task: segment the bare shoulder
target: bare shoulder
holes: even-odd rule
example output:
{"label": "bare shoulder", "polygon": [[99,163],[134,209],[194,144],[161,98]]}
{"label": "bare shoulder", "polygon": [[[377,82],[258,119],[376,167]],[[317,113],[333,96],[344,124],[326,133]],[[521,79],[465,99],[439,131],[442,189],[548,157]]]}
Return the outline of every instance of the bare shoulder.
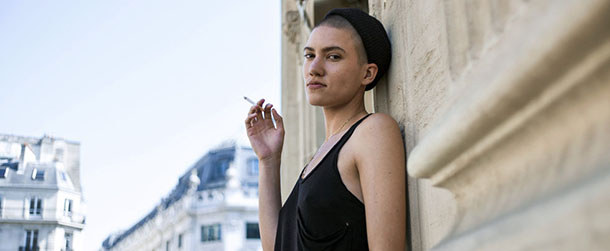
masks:
{"label": "bare shoulder", "polygon": [[356,151],[363,153],[368,153],[382,151],[388,148],[403,148],[402,141],[402,136],[398,124],[394,118],[387,114],[381,113],[374,113],[367,118],[358,126],[354,132],[354,139],[356,147]]}
{"label": "bare shoulder", "polygon": [[372,113],[369,117],[362,121],[361,125],[357,127],[354,133],[357,134],[357,138],[364,137],[366,138],[371,137],[381,137],[396,136],[396,133],[400,134],[399,126],[394,118],[387,114],[381,113]]}

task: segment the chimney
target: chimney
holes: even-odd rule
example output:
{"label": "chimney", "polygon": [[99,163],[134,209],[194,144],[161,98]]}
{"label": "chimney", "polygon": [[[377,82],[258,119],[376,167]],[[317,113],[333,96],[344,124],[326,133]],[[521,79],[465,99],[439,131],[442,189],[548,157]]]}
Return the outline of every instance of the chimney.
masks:
{"label": "chimney", "polygon": [[23,174],[25,169],[28,164],[32,162],[36,162],[36,156],[33,152],[29,145],[30,144],[24,143],[22,144],[21,145],[21,150],[19,158],[19,162],[18,166],[17,173],[22,174]]}

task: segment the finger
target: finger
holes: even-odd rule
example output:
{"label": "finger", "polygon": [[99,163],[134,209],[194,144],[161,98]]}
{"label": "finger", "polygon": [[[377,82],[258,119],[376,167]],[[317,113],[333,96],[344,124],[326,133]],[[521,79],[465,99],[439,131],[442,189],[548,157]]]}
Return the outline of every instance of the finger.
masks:
{"label": "finger", "polygon": [[258,106],[256,105],[252,105],[249,110],[248,115],[253,114],[256,112]]}
{"label": "finger", "polygon": [[262,112],[263,110],[261,106],[257,104],[258,105],[254,108],[256,108],[256,113],[255,111],[256,116],[256,120],[255,120],[256,122],[261,121],[262,121],[263,117],[262,116]]}
{"label": "finger", "polygon": [[251,122],[252,118],[251,119],[251,115],[252,114],[248,115],[246,119],[244,121],[246,128],[250,128],[252,126]]}
{"label": "finger", "polygon": [[248,117],[251,117],[249,116],[256,113],[256,105],[252,105],[254,106],[251,106],[248,112]]}
{"label": "finger", "polygon": [[274,122],[271,114],[271,110],[273,107],[273,105],[272,104],[268,104],[265,106],[264,115],[265,125],[271,128],[274,128]]}
{"label": "finger", "polygon": [[273,117],[274,120],[276,121],[277,129],[279,129],[283,131],[284,129],[283,119],[279,114],[276,109],[272,109]]}
{"label": "finger", "polygon": [[258,113],[261,115],[256,117],[257,121],[262,121],[263,117],[262,112],[263,114],[263,109],[262,105],[264,104],[265,100],[266,99],[260,99],[257,103],[258,108],[257,113]]}
{"label": "finger", "polygon": [[257,105],[253,105],[250,109],[248,115],[249,116],[253,114],[255,115],[258,114],[259,116],[255,116],[253,121],[251,122],[256,122],[262,120],[262,117],[260,116],[261,112],[262,108],[261,107]]}
{"label": "finger", "polygon": [[264,112],[264,119],[267,120],[271,121],[272,117],[271,116],[271,109],[273,106],[272,104],[268,103],[269,104],[265,105]]}
{"label": "finger", "polygon": [[256,114],[252,113],[254,114],[249,114],[245,120],[244,123],[245,121],[246,128],[248,128],[252,127],[253,118],[257,117],[256,116]]}

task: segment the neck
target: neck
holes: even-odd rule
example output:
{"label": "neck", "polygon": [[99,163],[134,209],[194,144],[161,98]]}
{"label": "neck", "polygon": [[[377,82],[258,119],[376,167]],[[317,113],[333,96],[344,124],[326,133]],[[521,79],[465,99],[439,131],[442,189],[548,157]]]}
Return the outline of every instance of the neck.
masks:
{"label": "neck", "polygon": [[347,129],[356,121],[362,116],[367,113],[365,109],[364,103],[364,99],[362,98],[360,99],[354,99],[350,102],[342,106],[338,107],[324,107],[323,109],[325,120],[325,131],[326,135],[325,140],[326,141],[332,136],[338,133]]}

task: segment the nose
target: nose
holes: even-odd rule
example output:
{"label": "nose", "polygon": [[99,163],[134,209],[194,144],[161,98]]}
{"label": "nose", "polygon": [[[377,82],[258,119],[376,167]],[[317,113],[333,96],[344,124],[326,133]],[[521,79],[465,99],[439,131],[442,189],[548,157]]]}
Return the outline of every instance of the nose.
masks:
{"label": "nose", "polygon": [[308,71],[307,73],[311,76],[323,76],[324,74],[324,63],[322,58],[320,57],[314,57],[313,60],[311,60],[308,67]]}

